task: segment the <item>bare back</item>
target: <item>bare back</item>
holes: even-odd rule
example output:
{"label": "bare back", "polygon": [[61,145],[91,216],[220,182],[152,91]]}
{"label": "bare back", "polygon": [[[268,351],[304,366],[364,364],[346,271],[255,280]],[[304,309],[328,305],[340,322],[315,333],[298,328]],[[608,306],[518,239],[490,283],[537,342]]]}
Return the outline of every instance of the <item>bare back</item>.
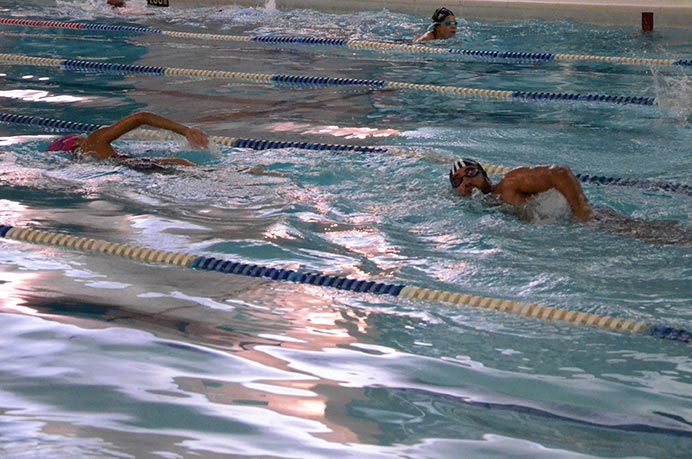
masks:
{"label": "bare back", "polygon": [[579,182],[569,168],[562,166],[537,166],[535,167],[520,167],[508,172],[498,184],[493,188],[492,193],[499,199],[508,204],[517,206],[522,205],[535,197],[539,193],[554,189],[558,191],[564,196],[571,208],[573,214],[579,221],[588,221],[593,219],[593,212],[587,201]]}

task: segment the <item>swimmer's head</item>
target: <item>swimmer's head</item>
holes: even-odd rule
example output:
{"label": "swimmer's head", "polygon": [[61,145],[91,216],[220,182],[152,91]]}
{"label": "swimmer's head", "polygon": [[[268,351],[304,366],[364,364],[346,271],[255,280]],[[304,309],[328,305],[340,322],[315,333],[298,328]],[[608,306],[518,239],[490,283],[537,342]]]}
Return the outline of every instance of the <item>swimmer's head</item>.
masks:
{"label": "swimmer's head", "polygon": [[492,185],[485,170],[483,168],[480,163],[471,159],[466,158],[456,161],[452,166],[449,173],[449,178],[452,188],[459,194],[463,196],[470,196],[476,187],[485,194],[489,193],[492,189]]}
{"label": "swimmer's head", "polygon": [[454,13],[452,11],[445,7],[441,7],[436,10],[435,11],[432,16],[432,21],[435,23],[439,23],[443,21],[446,17],[450,16],[454,16]]}
{"label": "swimmer's head", "polygon": [[452,37],[456,34],[457,26],[457,22],[454,13],[450,10],[444,7],[436,9],[432,16],[432,24],[429,30],[434,31],[436,39],[447,39]]}
{"label": "swimmer's head", "polygon": [[62,151],[71,152],[77,148],[81,145],[82,138],[80,134],[70,134],[65,136],[61,137],[54,141],[47,147],[46,151]]}

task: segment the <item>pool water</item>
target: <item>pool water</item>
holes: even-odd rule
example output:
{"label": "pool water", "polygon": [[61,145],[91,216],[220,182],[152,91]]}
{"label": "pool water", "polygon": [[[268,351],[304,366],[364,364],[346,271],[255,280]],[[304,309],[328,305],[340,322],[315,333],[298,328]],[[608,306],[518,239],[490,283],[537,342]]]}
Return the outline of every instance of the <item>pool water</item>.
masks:
{"label": "pool water", "polygon": [[[566,164],[577,173],[691,184],[691,70],[592,62],[520,62],[332,47],[172,38],[162,35],[0,25],[0,53],[194,69],[354,78],[489,89],[657,97],[658,106],[546,101],[506,101],[433,92],[260,83],[238,80],[84,72],[0,62],[0,112],[106,125],[138,109],[153,111],[220,136],[386,147],[387,153],[352,153],[290,149],[254,150],[219,146],[213,151],[192,151],[178,140],[127,139],[114,142],[119,150],[138,156],[181,155],[201,165],[171,174],[146,174],[109,163],[77,163],[43,151],[58,132],[30,125],[0,123],[0,223],[171,251],[200,254],[247,263],[514,300],[692,330],[692,252],[689,246],[690,195],[636,187],[583,185],[591,204],[643,223],[625,229],[582,225],[565,216],[565,204],[555,194],[542,197],[530,223],[478,196],[461,200],[449,187],[447,174],[453,159],[463,156],[502,166]],[[165,266],[4,239],[0,240],[0,451],[5,458],[229,458],[233,457],[482,458],[688,457],[692,440],[692,356],[688,344],[424,300],[413,300]],[[428,25],[426,19],[382,10],[338,15],[309,10],[282,11],[235,7],[150,9],[134,0],[129,12],[108,9],[98,1],[63,1],[43,8],[17,1],[0,7],[0,17],[119,24],[188,32],[252,36],[292,35],[408,43]],[[488,22],[461,19],[458,38],[431,46],[485,50],[685,59],[692,57],[692,31],[678,29],[643,35],[627,28],[536,21]]]}

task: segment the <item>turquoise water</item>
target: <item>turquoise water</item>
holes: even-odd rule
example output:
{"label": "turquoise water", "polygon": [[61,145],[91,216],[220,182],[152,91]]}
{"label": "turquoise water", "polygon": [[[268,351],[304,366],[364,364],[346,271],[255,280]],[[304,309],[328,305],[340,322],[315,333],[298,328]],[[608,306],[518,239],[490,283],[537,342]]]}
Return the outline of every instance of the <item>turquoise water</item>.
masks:
{"label": "turquoise water", "polygon": [[[459,200],[450,190],[446,176],[452,159],[462,155],[505,166],[548,163],[568,164],[575,172],[691,184],[690,70],[591,63],[512,63],[299,45],[271,45],[1,25],[0,53],[176,67],[361,78],[479,88],[659,97],[659,107],[547,102],[508,102],[408,91],[288,86],[196,78],[64,72],[58,68],[0,64],[1,112],[103,124],[144,108],[223,136],[387,146],[387,154],[356,154],[288,149],[256,151],[220,146],[218,153],[190,151],[177,141],[120,140],[118,149],[139,156],[180,154],[202,165],[173,174],[144,174],[112,164],[75,163],[42,153],[55,131],[0,123],[0,223],[258,264],[509,299],[683,328],[692,329],[692,252],[685,246],[662,244],[674,222],[688,228],[692,207],[687,195],[624,187],[585,185],[591,204],[651,223],[649,235],[581,225],[563,217],[564,205],[552,195],[540,202],[537,221],[525,222],[503,208],[489,208],[482,199]],[[692,441],[692,357],[688,344],[543,321],[440,303],[362,294],[149,264],[1,239],[0,260],[0,450],[6,458],[141,458],[320,457],[483,458],[688,457]],[[318,12],[224,7],[178,11],[171,9],[114,12],[97,2],[61,2],[60,9],[14,4],[0,7],[0,16],[147,26],[169,30],[240,35],[296,35],[406,42],[426,27],[426,19],[387,12],[332,15]],[[438,46],[488,50],[548,52],[691,59],[692,37],[689,30],[661,30],[646,36],[630,29],[534,21],[484,22],[461,19],[459,38]]]}

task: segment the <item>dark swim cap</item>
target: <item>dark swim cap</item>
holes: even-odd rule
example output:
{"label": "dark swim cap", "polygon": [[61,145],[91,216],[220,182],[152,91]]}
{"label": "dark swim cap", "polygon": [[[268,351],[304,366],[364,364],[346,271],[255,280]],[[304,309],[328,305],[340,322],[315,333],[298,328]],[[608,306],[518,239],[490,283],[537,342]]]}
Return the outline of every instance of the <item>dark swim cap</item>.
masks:
{"label": "dark swim cap", "polygon": [[481,164],[474,160],[466,158],[456,161],[452,166],[449,173],[450,184],[453,180],[454,174],[462,168],[471,166],[477,168],[487,179],[488,176]]}
{"label": "dark swim cap", "polygon": [[453,12],[445,7],[441,7],[436,10],[435,11],[432,16],[432,19],[433,23],[438,24],[442,22],[446,17],[451,16],[455,16]]}

